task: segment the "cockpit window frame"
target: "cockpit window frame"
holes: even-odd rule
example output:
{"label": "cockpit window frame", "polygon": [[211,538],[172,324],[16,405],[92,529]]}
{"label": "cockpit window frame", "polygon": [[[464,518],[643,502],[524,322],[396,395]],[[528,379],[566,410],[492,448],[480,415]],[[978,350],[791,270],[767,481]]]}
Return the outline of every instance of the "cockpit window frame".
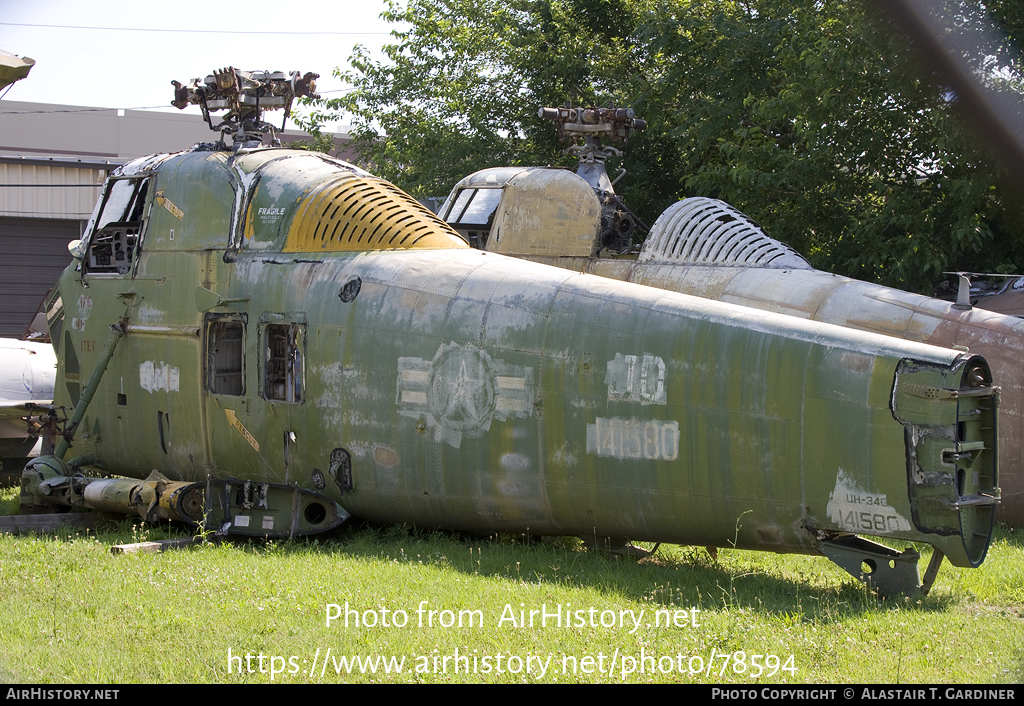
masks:
{"label": "cockpit window frame", "polygon": [[[135,276],[155,193],[155,174],[145,173],[109,177],[89,226],[81,271],[82,277],[91,276],[122,278]],[[124,181],[133,185],[128,194],[119,186]],[[118,209],[108,214],[108,209],[113,203]],[[112,201],[114,197],[123,200],[123,205]]]}
{"label": "cockpit window frame", "polygon": [[[493,223],[494,216],[500,206],[504,189],[500,187],[465,187],[458,192],[447,212],[442,215],[441,218],[457,229],[474,228],[484,228],[489,229]],[[482,220],[476,218],[471,221],[464,219],[468,214],[482,212],[477,210],[481,204],[486,212],[486,218]],[[497,192],[496,198],[489,193],[482,197],[481,192]],[[468,192],[469,195],[463,203],[463,198]],[[493,199],[493,204],[487,202]]]}

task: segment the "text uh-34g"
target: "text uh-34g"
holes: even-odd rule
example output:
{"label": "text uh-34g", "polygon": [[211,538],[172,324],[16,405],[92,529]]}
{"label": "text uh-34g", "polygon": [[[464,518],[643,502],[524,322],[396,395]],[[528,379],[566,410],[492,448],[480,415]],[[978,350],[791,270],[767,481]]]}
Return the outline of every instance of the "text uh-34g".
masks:
{"label": "text uh-34g", "polygon": [[649,541],[823,555],[889,593],[922,589],[915,549],[893,550],[864,536],[929,544],[935,549],[922,586],[927,591],[944,555],[956,566],[979,566],[990,542],[996,489],[996,389],[984,359],[969,354],[597,277],[472,249],[458,233],[397,188],[345,163],[317,153],[258,146],[259,112],[303,89],[297,74],[254,74],[228,69],[177,90],[209,110],[230,110],[221,128],[236,139],[129,162],[108,180],[85,237],[72,248],[73,260],[45,304],[58,361],[55,407],[67,417],[54,454],[32,460],[23,474],[21,504],[28,511],[83,507],[191,522],[217,533],[260,537],[308,535],[335,527],[350,516],[429,527],[583,537],[614,548]]}

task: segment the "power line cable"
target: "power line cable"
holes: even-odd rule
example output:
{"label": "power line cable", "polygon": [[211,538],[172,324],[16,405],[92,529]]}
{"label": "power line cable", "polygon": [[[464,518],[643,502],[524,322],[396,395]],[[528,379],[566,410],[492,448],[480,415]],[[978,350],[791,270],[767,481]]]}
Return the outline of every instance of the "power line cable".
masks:
{"label": "power line cable", "polygon": [[88,30],[96,32],[167,32],[181,34],[236,34],[285,35],[331,35],[339,37],[376,35],[387,36],[391,32],[331,32],[325,31],[303,32],[284,32],[280,30],[265,31],[233,30],[171,30],[163,28],[137,27],[86,27],[75,25],[31,25],[24,23],[0,23],[0,26],[11,27],[31,27],[47,30]]}
{"label": "power line cable", "polygon": [[14,110],[0,110],[0,114],[18,115],[27,114],[73,113],[77,113],[120,110],[142,110],[164,108],[171,107],[170,103],[165,105],[136,107],[130,108],[83,108],[59,110],[26,110],[22,111]]}

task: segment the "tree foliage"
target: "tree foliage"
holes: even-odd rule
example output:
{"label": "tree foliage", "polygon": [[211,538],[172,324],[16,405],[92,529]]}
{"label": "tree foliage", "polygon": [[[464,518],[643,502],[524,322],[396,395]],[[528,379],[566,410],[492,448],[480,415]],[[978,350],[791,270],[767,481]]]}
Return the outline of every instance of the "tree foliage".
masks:
{"label": "tree foliage", "polygon": [[[617,103],[632,106],[650,125],[630,143],[622,164],[630,174],[619,189],[628,204],[649,223],[674,200],[698,194],[728,201],[764,225],[769,232],[804,252],[817,267],[906,288],[926,290],[949,269],[1020,271],[1024,266],[1024,215],[1019,194],[999,181],[999,171],[955,113],[955,100],[940,79],[921,69],[908,49],[909,40],[891,21],[866,15],[862,2],[767,0],[409,0],[405,8],[393,2],[383,16],[406,27],[395,31],[384,62],[375,62],[357,47],[350,72],[340,75],[354,87],[348,95],[320,106],[351,115],[356,143],[367,165],[416,195],[445,195],[459,178],[483,167],[524,164],[571,164],[556,141],[553,127],[535,117],[540,106]],[[994,86],[1019,98],[1024,70],[1013,40],[1024,36],[1024,13],[1019,2],[988,2],[988,9],[1003,18],[1006,35],[984,34],[983,6],[971,0],[943,0],[955,32],[984,45],[973,56],[973,69]]]}
{"label": "tree foliage", "polygon": [[808,255],[815,265],[864,279],[925,289],[951,267],[1013,267],[1013,261],[979,257],[995,251],[994,221],[1003,210],[995,187],[996,174],[966,135],[942,86],[923,75],[906,49],[906,40],[895,28],[864,14],[858,3],[798,4],[760,1],[755,11],[708,5],[706,14],[679,8],[645,27],[652,45],[665,57],[687,56],[686,62],[672,61],[651,88],[669,114],[658,121],[664,124],[676,116],[675,134],[683,148],[677,178],[687,192],[720,197],[757,218],[769,231]]}
{"label": "tree foliage", "polygon": [[392,1],[383,16],[391,22],[407,23],[409,29],[393,31],[395,42],[385,47],[386,63],[372,61],[363,48],[357,47],[350,61],[353,70],[337,74],[355,89],[345,97],[321,103],[321,118],[335,110],[349,115],[353,125],[352,134],[366,164],[415,195],[445,195],[457,180],[473,171],[490,166],[544,163],[569,164],[557,143],[553,128],[536,118],[538,108],[547,105],[591,103],[611,97],[618,88],[615,78],[629,75],[640,52],[628,44],[638,10],[633,3],[588,0],[567,3],[526,0],[411,0],[405,8]]}

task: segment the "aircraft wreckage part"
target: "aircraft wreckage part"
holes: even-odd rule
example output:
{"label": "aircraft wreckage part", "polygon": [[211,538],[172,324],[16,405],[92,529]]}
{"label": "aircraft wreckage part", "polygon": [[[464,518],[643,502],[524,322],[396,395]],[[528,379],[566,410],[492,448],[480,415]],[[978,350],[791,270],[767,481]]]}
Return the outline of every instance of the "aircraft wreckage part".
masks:
{"label": "aircraft wreckage part", "polygon": [[350,516],[335,503],[322,495],[290,486],[239,480],[208,480],[204,483],[148,479],[144,481],[126,478],[102,479],[73,475],[76,469],[54,457],[41,457],[31,462],[23,473],[21,500],[23,511],[35,512],[55,506],[71,507],[138,516],[147,521],[174,521],[196,526],[202,523],[221,534],[261,537],[289,537],[318,533],[339,526]]}
{"label": "aircraft wreckage part", "polygon": [[51,400],[53,395],[53,377],[56,361],[52,346],[47,343],[0,338],[0,359],[3,363],[0,367],[0,405],[10,402],[23,402]]}
{"label": "aircraft wreckage part", "polygon": [[769,236],[759,225],[725,202],[712,198],[696,197],[678,202],[664,211],[658,218],[644,244],[639,257],[640,262],[654,261],[681,264],[708,264],[811,269],[810,264],[793,249]]}
{"label": "aircraft wreckage part", "polygon": [[996,519],[1017,527],[1024,527],[1024,368],[1019,364],[1024,351],[1024,320],[976,308],[970,311],[953,311],[949,302],[814,270],[786,270],[766,268],[673,265],[662,263],[643,263],[593,259],[575,267],[594,274],[803,318],[940,346],[958,346],[985,357],[1000,388],[999,456],[1001,499],[996,508]]}
{"label": "aircraft wreckage part", "polygon": [[[910,380],[909,376],[921,368],[919,363],[902,361],[896,370],[897,381],[893,393],[893,415],[906,429],[913,525],[939,534],[954,526],[963,544],[955,548],[944,545],[942,550],[956,566],[979,566],[985,557],[994,525],[994,511],[1000,492],[996,482],[996,409],[998,405],[998,389],[992,387],[988,367],[980,357],[974,357],[965,364],[958,389],[929,385]],[[943,400],[956,400],[956,434],[951,447],[949,432],[934,425],[945,423],[937,403]],[[858,521],[867,524],[862,509]],[[834,498],[834,507],[839,508],[842,500]],[[877,522],[876,513],[872,512],[872,521]]]}
{"label": "aircraft wreckage part", "polygon": [[[984,558],[992,517],[958,504],[963,498],[994,493],[994,405],[979,403],[958,417],[957,395],[993,394],[980,359],[962,358],[951,367],[926,361],[936,350],[877,338],[821,326],[800,330],[799,323],[584,278],[556,277],[498,259],[462,276],[456,299],[413,297],[405,287],[368,290],[368,275],[359,298],[367,310],[351,327],[355,340],[370,340],[371,331],[391,330],[394,347],[419,346],[417,320],[436,307],[453,312],[434,355],[399,356],[395,403],[403,420],[389,422],[380,411],[341,429],[352,452],[352,490],[340,502],[355,515],[438,526],[584,535],[729,546],[742,515],[738,546],[779,551],[817,552],[814,538],[856,533],[906,538],[928,536],[959,566],[974,566]],[[972,465],[957,475],[949,453],[989,434]],[[377,451],[386,444],[400,459],[421,459],[432,446],[443,458],[420,467],[381,462]],[[350,362],[353,380],[372,375],[374,351],[358,348]],[[467,316],[465,304],[487,281],[488,315]],[[368,414],[372,398],[344,395],[342,406]],[[480,329],[488,346],[451,342]],[[425,257],[407,265],[426,275],[434,269]],[[374,431],[390,425],[399,433],[386,442]],[[531,302],[524,301],[523,275],[532,274]],[[614,352],[623,345],[635,345],[635,354]],[[882,349],[897,357],[881,361]]]}
{"label": "aircraft wreckage part", "polygon": [[[1001,389],[1000,400],[999,456],[1001,499],[995,510],[995,519],[1019,527],[1024,526],[1024,368],[1019,364],[1024,351],[1024,320],[978,309],[959,311],[949,302],[811,269],[706,265],[659,262],[654,255],[655,247],[645,244],[640,259],[645,262],[631,263],[593,260],[593,267],[583,270],[611,277],[746,306],[947,347],[960,346],[985,357]],[[682,213],[686,204],[699,199],[686,199],[667,209],[654,228],[672,215]],[[676,232],[690,227],[675,221]]]}
{"label": "aircraft wreckage part", "polygon": [[207,527],[217,530],[217,534],[259,537],[296,537],[319,533],[338,527],[352,516],[337,504],[321,494],[293,486],[246,480],[215,480],[211,478],[206,482],[206,507]]}
{"label": "aircraft wreckage part", "polygon": [[76,472],[77,468],[51,456],[34,459],[27,465],[22,477],[21,504],[24,511],[37,512],[41,509],[56,506],[71,507],[138,516],[148,521],[170,520],[195,525],[203,519],[203,484],[159,479],[144,480],[119,478],[111,479],[88,478]]}
{"label": "aircraft wreckage part", "polygon": [[[71,489],[72,476],[74,472],[68,464],[56,456],[48,455],[34,458],[27,463],[22,473],[19,503],[21,512],[27,514],[36,514],[52,512],[54,507],[72,507],[71,498],[74,494]],[[81,476],[75,476],[78,482]],[[80,492],[81,485],[77,487]]]}
{"label": "aircraft wreckage part", "polygon": [[0,338],[0,486],[17,481],[26,462],[41,436],[49,443],[46,413],[52,402],[56,360],[53,347],[47,343]]}
{"label": "aircraft wreckage part", "polygon": [[[194,152],[124,166],[103,191],[106,204],[119,179],[133,187],[111,220],[142,223],[131,271],[91,266],[92,233],[48,302],[52,339],[60,342],[57,404],[67,404],[76,372],[95,368],[111,321],[148,327],[146,335],[127,335],[113,356],[81,423],[76,445],[108,474],[134,476],[152,469],[175,481],[203,484],[205,527],[236,534],[284,536],[324,530],[349,516],[455,529],[555,534],[815,554],[853,534],[931,544],[961,567],[984,560],[996,492],[994,388],[983,359],[953,351],[558,269],[475,250],[448,233],[434,248],[387,249],[391,243],[354,236],[360,252],[332,251],[331,240],[351,222],[327,209],[327,193],[361,171],[322,156],[274,149],[225,153]],[[71,464],[39,460],[32,503],[79,492]],[[394,203],[369,194],[350,210],[354,225],[392,217]],[[158,205],[149,179],[183,216]],[[82,315],[66,323],[56,299]],[[170,334],[197,326],[200,336]]]}
{"label": "aircraft wreckage part", "polygon": [[822,553],[854,577],[870,585],[884,595],[911,595],[922,591],[927,592],[921,581],[918,563],[921,554],[912,548],[899,552],[883,545],[853,535],[830,541],[822,542],[820,546]]}
{"label": "aircraft wreckage part", "polygon": [[149,521],[170,520],[196,525],[202,518],[202,486],[196,483],[157,481],[140,482],[128,479],[94,480],[85,486],[82,495],[83,506],[96,510],[126,514],[135,514]]}

